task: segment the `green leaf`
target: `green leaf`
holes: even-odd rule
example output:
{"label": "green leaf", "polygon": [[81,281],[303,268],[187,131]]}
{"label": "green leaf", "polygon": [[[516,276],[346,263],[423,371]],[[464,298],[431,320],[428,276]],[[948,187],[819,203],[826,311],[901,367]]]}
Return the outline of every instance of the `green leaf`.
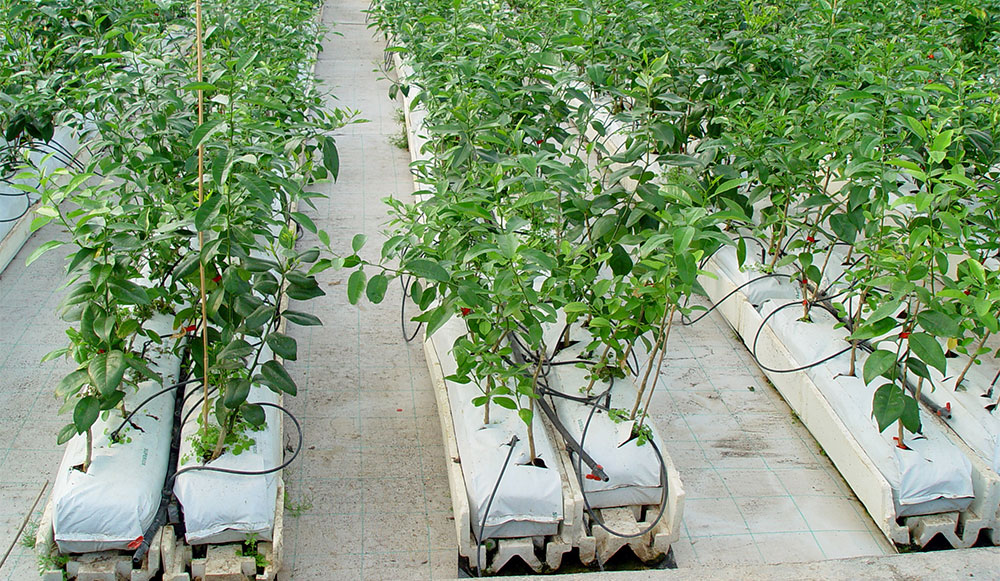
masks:
{"label": "green leaf", "polygon": [[427,317],[427,323],[426,336],[430,336],[439,329],[450,319],[453,314],[453,310],[451,305],[443,303],[430,312]]}
{"label": "green leaf", "polygon": [[326,136],[323,141],[322,147],[323,159],[323,165],[330,173],[335,181],[339,178],[339,156],[337,147],[333,138]]}
{"label": "green leaf", "polygon": [[353,272],[350,276],[348,282],[347,294],[350,304],[357,304],[362,292],[365,288],[366,284],[366,275],[362,268]]}
{"label": "green leaf", "polygon": [[120,303],[128,305],[150,305],[151,303],[145,288],[128,280],[121,279],[109,284],[112,295],[116,297]]}
{"label": "green leaf", "polygon": [[682,282],[687,285],[691,285],[695,282],[697,271],[697,264],[694,257],[691,253],[675,254],[674,261],[677,268],[678,274]]}
{"label": "green leaf", "polygon": [[210,83],[206,82],[193,82],[188,84],[181,87],[181,90],[196,91],[211,91],[213,92],[217,90],[216,86]]}
{"label": "green leaf", "polygon": [[251,387],[251,382],[245,378],[235,378],[227,382],[224,399],[224,405],[230,409],[237,409],[246,401]]}
{"label": "green leaf", "polygon": [[512,410],[517,408],[516,402],[512,398],[500,396],[499,397],[495,397],[491,400],[501,407]]}
{"label": "green leaf", "polygon": [[124,355],[121,351],[117,350],[96,355],[90,362],[88,366],[88,372],[92,383],[105,398],[118,388],[122,381],[127,366]]}
{"label": "green leaf", "polygon": [[531,409],[527,408],[522,408],[518,410],[518,414],[520,418],[526,425],[530,426],[532,422],[533,418],[533,413]]}
{"label": "green leaf", "polygon": [[872,414],[878,423],[880,432],[884,431],[896,421],[900,419],[905,410],[906,405],[905,401],[905,397],[901,389],[891,383],[886,383],[877,389],[873,397]]}
{"label": "green leaf", "polygon": [[302,326],[321,326],[322,322],[319,318],[312,314],[291,310],[286,310],[281,314],[290,322]]}
{"label": "green leaf", "polygon": [[120,403],[124,398],[126,394],[122,391],[114,391],[109,397],[101,398],[100,405],[100,410],[103,411],[112,409]]}
{"label": "green leaf", "polygon": [[195,213],[195,226],[198,231],[203,231],[212,226],[219,215],[223,199],[223,196],[218,194],[209,197],[199,206]]}
{"label": "green leaf", "polygon": [[218,360],[238,360],[246,357],[253,353],[253,348],[248,342],[243,339],[237,338],[232,341],[223,348],[216,356]]}
{"label": "green leaf", "polygon": [[904,395],[904,409],[901,415],[900,419],[905,429],[912,433],[919,433],[921,430],[921,421],[919,411],[919,405],[916,399],[908,395]]}
{"label": "green leaf", "polygon": [[943,350],[935,337],[926,333],[911,333],[908,339],[910,351],[926,364],[935,368],[943,374],[946,373],[947,362]]}
{"label": "green leaf", "polygon": [[254,403],[255,404],[247,404],[242,406],[240,413],[247,422],[256,427],[259,427],[264,425],[266,421],[266,415],[262,406]]}
{"label": "green leaf", "polygon": [[886,350],[879,349],[874,351],[867,359],[864,364],[863,373],[864,380],[866,384],[870,383],[876,378],[883,375],[892,380],[892,374],[887,375],[887,372],[895,368],[896,362],[896,354]]}
{"label": "green leaf", "polygon": [[128,366],[139,373],[144,377],[157,383],[162,384],[162,376],[151,369],[145,362],[140,359],[127,355],[124,360]]}
{"label": "green leaf", "polygon": [[66,242],[59,240],[51,240],[42,244],[29,255],[25,262],[25,266],[28,266],[45,253],[53,249],[66,244]]}
{"label": "green leaf", "polygon": [[77,432],[76,425],[71,423],[64,426],[59,432],[57,438],[57,445],[62,445],[69,441]]}
{"label": "green leaf", "polygon": [[377,274],[371,278],[366,287],[366,293],[369,300],[374,304],[379,304],[384,298],[389,282],[387,277],[382,274]]}
{"label": "green leaf", "polygon": [[920,326],[929,333],[938,337],[947,338],[955,338],[959,336],[961,332],[959,324],[950,316],[938,311],[928,309],[920,312],[917,316],[917,321]]}
{"label": "green leaf", "polygon": [[418,259],[407,263],[403,270],[409,272],[415,276],[428,280],[439,282],[447,282],[451,279],[449,273],[437,263],[430,260],[422,259]]}
{"label": "green leaf", "polygon": [[738,266],[742,267],[746,260],[747,252],[747,248],[745,238],[740,237],[737,242],[737,246],[736,250],[737,254]]}
{"label": "green leaf", "polygon": [[607,261],[615,276],[626,276],[631,272],[633,265],[631,258],[626,250],[620,244],[616,244],[612,247],[611,258]]}
{"label": "green leaf", "polygon": [[55,393],[56,397],[64,399],[73,394],[81,387],[89,381],[89,372],[85,369],[77,369],[64,377],[55,388]]}
{"label": "green leaf", "polygon": [[270,186],[266,181],[255,175],[245,174],[240,174],[237,179],[246,189],[251,194],[260,201],[269,206],[273,202],[274,194]]}
{"label": "green leaf", "polygon": [[313,234],[317,234],[317,228],[312,219],[302,212],[293,212],[289,215],[306,230]]}
{"label": "green leaf", "polygon": [[272,332],[267,336],[266,341],[267,345],[271,348],[274,353],[284,359],[294,361],[297,359],[297,344],[295,339],[287,335],[277,332]]}
{"label": "green leaf", "polygon": [[78,434],[84,434],[96,421],[100,412],[100,403],[97,397],[91,396],[86,396],[78,401],[73,412],[73,424]]}
{"label": "green leaf", "polygon": [[212,119],[196,127],[191,135],[191,141],[192,147],[196,148],[203,144],[208,138],[217,133],[228,130],[228,124],[222,119]]}
{"label": "green leaf", "polygon": [[261,368],[261,381],[273,390],[277,392],[282,392],[294,396],[296,393],[296,385],[290,376],[281,364],[272,360],[264,363]]}

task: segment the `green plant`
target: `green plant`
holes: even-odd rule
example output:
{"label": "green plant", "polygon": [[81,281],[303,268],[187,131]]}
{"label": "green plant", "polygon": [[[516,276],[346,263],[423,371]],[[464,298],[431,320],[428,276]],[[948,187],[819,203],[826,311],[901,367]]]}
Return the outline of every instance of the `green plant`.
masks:
{"label": "green plant", "polygon": [[285,510],[291,517],[298,518],[313,508],[313,498],[310,496],[303,496],[297,501],[293,501],[286,490],[284,494],[284,502]]}
{"label": "green plant", "polygon": [[236,549],[237,556],[250,557],[254,559],[257,569],[262,570],[266,568],[270,563],[264,554],[260,553],[258,549],[258,541],[256,533],[251,533],[244,541],[241,546]]}

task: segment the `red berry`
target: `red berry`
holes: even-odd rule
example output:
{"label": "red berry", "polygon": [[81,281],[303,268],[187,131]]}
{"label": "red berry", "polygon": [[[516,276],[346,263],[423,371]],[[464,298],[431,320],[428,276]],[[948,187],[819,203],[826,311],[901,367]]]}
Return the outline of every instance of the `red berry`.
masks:
{"label": "red berry", "polygon": [[809,302],[807,299],[803,299],[802,301],[802,305],[804,306],[808,306]]}
{"label": "red berry", "polygon": [[212,282],[217,283],[218,283],[222,280],[222,276],[220,275],[218,275],[212,279]]}
{"label": "red berry", "polygon": [[105,350],[103,349],[98,349],[98,354],[104,354],[105,352]]}
{"label": "red berry", "polygon": [[540,139],[538,139],[534,142],[538,145],[542,145],[540,144],[544,143],[544,140]]}
{"label": "red berry", "polygon": [[465,317],[465,316],[469,315],[472,311],[471,308],[468,308],[464,307],[462,308],[461,309],[461,316]]}
{"label": "red berry", "polygon": [[927,59],[928,58],[933,60],[935,57],[933,53],[931,53],[927,55]]}
{"label": "red berry", "polygon": [[197,328],[197,326],[195,325],[190,325],[184,328],[185,333],[186,332],[194,332]]}
{"label": "red berry", "polygon": [[966,296],[967,294],[967,296],[971,294],[970,290],[966,289],[963,291]]}
{"label": "red berry", "polygon": [[815,237],[814,237],[810,235],[806,239],[808,243],[815,243],[816,241]]}
{"label": "red berry", "polygon": [[899,333],[899,338],[903,339],[907,339],[910,335],[910,332],[906,331],[904,331]]}

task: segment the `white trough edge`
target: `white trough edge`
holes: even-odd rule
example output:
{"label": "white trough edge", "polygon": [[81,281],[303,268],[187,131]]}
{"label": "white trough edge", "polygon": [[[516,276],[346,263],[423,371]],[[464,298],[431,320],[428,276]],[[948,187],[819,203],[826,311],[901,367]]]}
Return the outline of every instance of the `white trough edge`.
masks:
{"label": "white trough edge", "polygon": [[[907,517],[904,525],[898,524],[891,486],[844,424],[810,377],[804,372],[779,374],[764,371],[768,378],[821,446],[881,530],[890,541],[900,545],[925,545],[939,533],[955,548],[968,547],[975,543],[982,529],[996,530],[998,517],[996,508],[1000,493],[1000,479],[949,429],[943,430],[954,444],[968,456],[973,466],[972,476],[975,498],[966,512]],[[711,257],[702,269],[711,274],[699,276],[699,281],[717,308],[746,344],[750,345],[763,319],[741,290],[719,303],[721,299],[736,288]],[[800,363],[795,361],[769,326],[761,331],[761,338],[774,346],[776,363],[786,368],[797,367]],[[942,421],[935,414],[925,413],[924,417],[933,423]]]}

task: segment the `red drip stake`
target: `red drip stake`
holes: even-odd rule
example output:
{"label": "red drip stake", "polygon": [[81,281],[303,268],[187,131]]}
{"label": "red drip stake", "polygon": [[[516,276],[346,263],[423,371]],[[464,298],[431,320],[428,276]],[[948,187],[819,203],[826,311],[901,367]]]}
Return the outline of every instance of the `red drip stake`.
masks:
{"label": "red drip stake", "polygon": [[137,549],[142,543],[145,538],[141,535],[127,545],[127,549],[133,550]]}
{"label": "red drip stake", "polygon": [[600,478],[596,475],[592,473],[585,475],[586,480],[587,479],[599,481],[600,481]]}

